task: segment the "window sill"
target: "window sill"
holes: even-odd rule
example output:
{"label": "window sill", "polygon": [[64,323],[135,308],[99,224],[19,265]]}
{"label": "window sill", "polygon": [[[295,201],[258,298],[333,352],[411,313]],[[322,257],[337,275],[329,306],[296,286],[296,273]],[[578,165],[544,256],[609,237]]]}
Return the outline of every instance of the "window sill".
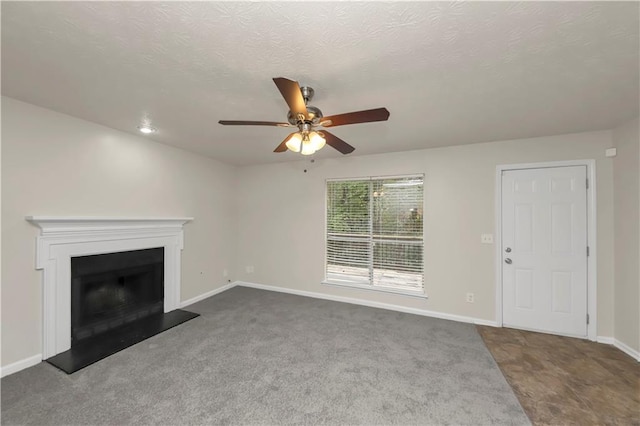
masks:
{"label": "window sill", "polygon": [[323,285],[335,286],[339,287],[354,288],[378,292],[388,293],[417,298],[428,299],[428,295],[423,291],[418,290],[414,291],[410,290],[405,290],[381,287],[374,286],[365,284],[351,283],[347,282],[342,282],[329,281],[325,280],[320,283]]}

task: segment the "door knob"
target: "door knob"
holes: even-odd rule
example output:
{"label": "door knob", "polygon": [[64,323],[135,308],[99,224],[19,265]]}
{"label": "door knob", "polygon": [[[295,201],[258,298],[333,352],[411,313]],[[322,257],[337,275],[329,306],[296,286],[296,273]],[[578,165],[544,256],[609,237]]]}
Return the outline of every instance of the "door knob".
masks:
{"label": "door knob", "polygon": [[505,250],[506,253],[510,253],[511,252],[511,248],[509,247],[508,246]]}
{"label": "door knob", "polygon": [[510,258],[506,258],[505,261],[505,263],[510,264],[512,264],[512,260]]}

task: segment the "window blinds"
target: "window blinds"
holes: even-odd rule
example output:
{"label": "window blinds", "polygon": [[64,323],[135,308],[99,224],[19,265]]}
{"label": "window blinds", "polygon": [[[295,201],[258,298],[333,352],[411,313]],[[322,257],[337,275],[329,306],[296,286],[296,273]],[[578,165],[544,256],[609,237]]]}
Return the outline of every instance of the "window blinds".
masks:
{"label": "window blinds", "polygon": [[327,181],[327,256],[326,273],[327,281],[338,284],[356,284],[401,291],[422,292],[423,288],[423,176],[411,176]]}

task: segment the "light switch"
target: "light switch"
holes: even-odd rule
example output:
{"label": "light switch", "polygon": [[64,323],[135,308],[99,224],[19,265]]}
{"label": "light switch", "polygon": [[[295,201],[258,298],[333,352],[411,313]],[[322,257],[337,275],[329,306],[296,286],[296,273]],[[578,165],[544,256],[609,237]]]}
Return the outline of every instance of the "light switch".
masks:
{"label": "light switch", "polygon": [[493,235],[491,234],[481,234],[481,243],[486,244],[492,244],[493,242]]}
{"label": "light switch", "polygon": [[615,148],[609,148],[605,150],[605,156],[608,157],[615,157],[617,154],[617,149]]}

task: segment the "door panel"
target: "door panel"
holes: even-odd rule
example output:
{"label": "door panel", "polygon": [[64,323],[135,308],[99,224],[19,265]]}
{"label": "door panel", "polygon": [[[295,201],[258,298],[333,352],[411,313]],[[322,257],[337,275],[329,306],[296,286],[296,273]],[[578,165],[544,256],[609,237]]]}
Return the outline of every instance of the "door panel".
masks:
{"label": "door panel", "polygon": [[572,280],[572,276],[571,272],[563,271],[552,271],[552,311],[555,312],[570,314],[572,311],[572,291],[571,286]]}
{"label": "door panel", "polygon": [[522,309],[533,309],[533,271],[529,269],[516,269],[515,275],[516,297],[516,307]]}
{"label": "door panel", "polygon": [[534,251],[533,246],[534,239],[533,236],[534,232],[533,227],[533,204],[517,204],[515,207],[515,222],[514,227],[515,231],[514,248],[517,248],[519,252],[523,253],[528,252],[530,253]]}
{"label": "door panel", "polygon": [[553,254],[569,254],[573,252],[573,243],[572,239],[573,233],[568,231],[573,229],[574,205],[570,203],[556,203],[551,205],[551,250]]}
{"label": "door panel", "polygon": [[502,181],[503,324],[507,326],[582,337],[587,335],[586,315],[587,311],[587,211],[586,166],[575,166],[503,171]]}

